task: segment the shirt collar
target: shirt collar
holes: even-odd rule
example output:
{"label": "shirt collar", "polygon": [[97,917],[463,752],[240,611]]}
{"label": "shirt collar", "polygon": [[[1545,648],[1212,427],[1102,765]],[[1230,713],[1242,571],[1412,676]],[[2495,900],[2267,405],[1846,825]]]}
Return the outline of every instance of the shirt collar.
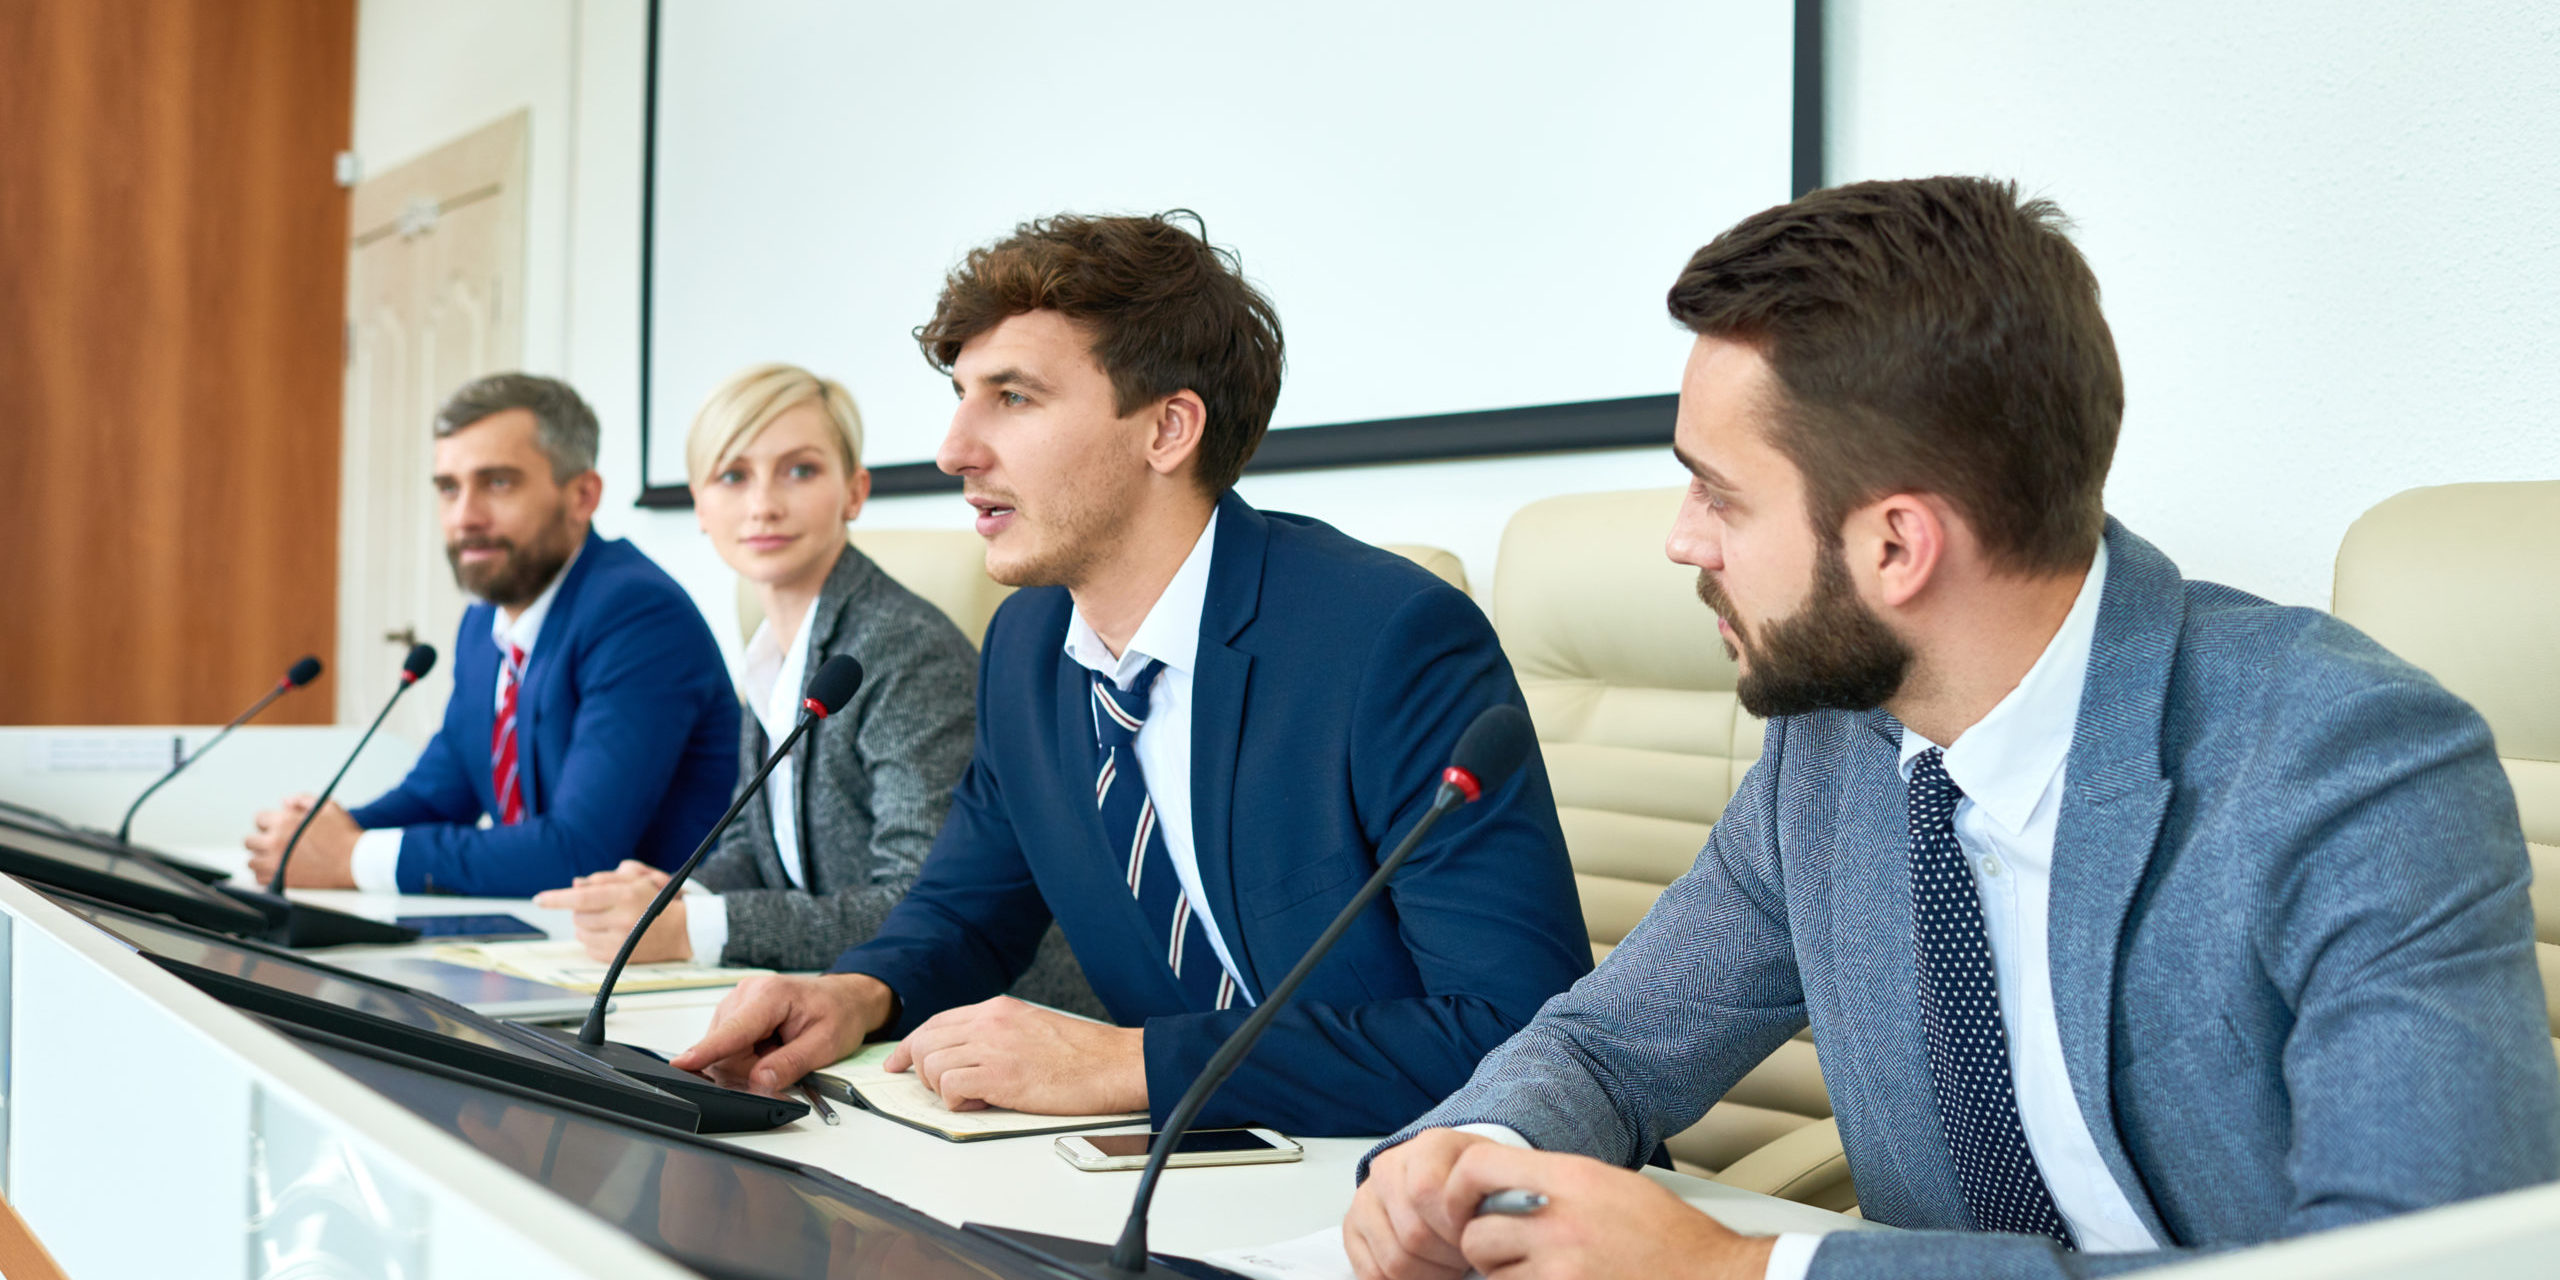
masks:
{"label": "shirt collar", "polygon": [[550,582],[531,604],[521,611],[511,624],[502,608],[493,608],[491,628],[493,639],[502,656],[511,643],[522,648],[530,656],[551,604],[583,548],[582,543],[553,576]]}
{"label": "shirt collar", "polygon": [[[2036,808],[2065,763],[2075,731],[2108,563],[2108,552],[2102,540],[2067,616],[2036,662],[2010,693],[1945,751],[1943,764],[1955,785],[2010,835],[2022,835]],[[1904,728],[1899,764],[1907,781],[1913,759],[1937,745]]]}
{"label": "shirt collar", "polygon": [[1162,661],[1169,669],[1189,674],[1196,663],[1201,619],[1205,606],[1218,516],[1214,508],[1193,548],[1134,633],[1125,651],[1116,659],[1078,608],[1072,610],[1064,645],[1066,653],[1079,664],[1109,677],[1116,686],[1125,690],[1150,660]]}
{"label": "shirt collar", "polygon": [[[814,621],[822,600],[823,596],[812,599],[802,615],[795,637],[793,652],[786,655],[776,637],[770,616],[760,622],[744,648],[742,664],[742,679],[752,707],[769,723],[775,691],[783,686],[785,675],[800,675],[795,666],[805,669],[813,638]],[[796,696],[788,705],[794,715],[799,702]]]}

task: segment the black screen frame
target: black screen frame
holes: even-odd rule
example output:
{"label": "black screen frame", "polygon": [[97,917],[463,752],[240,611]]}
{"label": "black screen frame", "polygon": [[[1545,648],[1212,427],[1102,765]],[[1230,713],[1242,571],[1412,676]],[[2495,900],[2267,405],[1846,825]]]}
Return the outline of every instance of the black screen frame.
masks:
{"label": "black screen frame", "polygon": [[[699,1112],[681,1098],[554,1046],[538,1036],[434,994],[319,962],[282,948],[191,927],[182,922],[154,918],[75,894],[48,894],[60,904],[173,975],[237,1010],[385,1046],[483,1078],[500,1080],[553,1097],[568,1099],[686,1129],[698,1122]],[[372,989],[392,999],[412,1001],[438,1015],[522,1050],[510,1053],[179,960],[154,951],[149,942],[118,930],[118,919],[134,926],[193,934],[200,943],[243,951],[263,961],[316,973],[328,979]]]}
{"label": "black screen frame", "polygon": [[[1052,1274],[1011,1249],[989,1245],[984,1239],[825,1169],[581,1103],[454,1071],[446,1064],[405,1054],[388,1047],[289,1022],[270,1022],[270,1027],[292,1041],[323,1046],[488,1092],[517,1103],[555,1109],[595,1122],[631,1129],[652,1141],[679,1145],[722,1159],[763,1166],[779,1174],[812,1182],[832,1196],[858,1204],[866,1211],[928,1238],[999,1276],[1047,1277]],[[725,1268],[716,1260],[681,1254],[651,1245],[654,1252],[718,1280],[767,1280],[768,1273]],[[442,1130],[442,1122],[421,1114],[420,1118]],[[387,1100],[408,1109],[400,1100],[376,1091]]]}
{"label": "black screen frame", "polygon": [[[272,924],[264,913],[139,850],[119,852],[84,841],[0,823],[0,872],[35,884],[67,890],[84,897],[173,918],[210,931],[264,935]],[[50,844],[142,868],[159,880],[159,885],[99,870],[44,850]]]}

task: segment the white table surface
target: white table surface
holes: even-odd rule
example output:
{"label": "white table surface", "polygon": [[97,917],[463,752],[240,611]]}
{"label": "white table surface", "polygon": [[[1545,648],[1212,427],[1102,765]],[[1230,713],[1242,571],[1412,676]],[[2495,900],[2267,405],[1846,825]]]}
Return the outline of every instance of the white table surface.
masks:
{"label": "white table surface", "polygon": [[[953,1224],[975,1221],[1103,1241],[1116,1238],[1138,1176],[1135,1172],[1085,1172],[1056,1156],[1051,1135],[952,1143],[861,1110],[838,1105],[839,1126],[826,1126],[814,1114],[776,1131],[722,1138],[741,1147],[819,1167]],[[1300,1138],[1306,1157],[1297,1163],[1169,1170],[1160,1182],[1151,1219],[1151,1246],[1159,1251],[1192,1255],[1287,1240],[1337,1225],[1352,1195],[1355,1164],[1375,1138]],[[1737,1230],[1750,1233],[1855,1229],[1871,1226],[1858,1219],[1669,1171],[1648,1168],[1644,1173]],[[609,1031],[614,1039],[669,1053],[688,1047],[707,1029],[721,989],[618,995]],[[427,914],[508,913],[562,937],[570,932],[568,913],[535,908],[525,900],[293,890],[290,897],[376,918]],[[246,865],[243,850],[190,847],[172,852],[224,868]],[[421,951],[431,943],[340,949],[311,955]],[[1138,1132],[1142,1125],[1104,1132]]]}

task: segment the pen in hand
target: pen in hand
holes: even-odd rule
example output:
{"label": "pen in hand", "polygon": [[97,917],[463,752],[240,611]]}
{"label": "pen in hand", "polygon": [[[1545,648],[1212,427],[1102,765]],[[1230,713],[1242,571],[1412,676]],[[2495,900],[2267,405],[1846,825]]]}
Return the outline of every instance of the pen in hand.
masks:
{"label": "pen in hand", "polygon": [[1549,1203],[1548,1197],[1541,1193],[1518,1189],[1506,1189],[1490,1193],[1479,1201],[1475,1211],[1476,1215],[1526,1216],[1535,1213]]}

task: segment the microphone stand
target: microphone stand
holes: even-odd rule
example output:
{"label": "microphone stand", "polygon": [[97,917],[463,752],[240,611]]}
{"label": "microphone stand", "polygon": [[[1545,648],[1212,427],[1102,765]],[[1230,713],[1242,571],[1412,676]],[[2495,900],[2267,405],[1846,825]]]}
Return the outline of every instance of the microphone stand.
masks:
{"label": "microphone stand", "polygon": [[266,888],[268,894],[282,898],[290,859],[307,828],[326,805],[337,786],[403,695],[418,679],[417,675],[404,671],[402,681],[333,777],[308,810],[283,849],[276,868]]}
{"label": "microphone stand", "polygon": [[1478,785],[1472,776],[1454,767],[1446,773],[1429,808],[1260,1005],[1211,1057],[1168,1116],[1149,1153],[1121,1236],[1105,1258],[1096,1243],[977,1223],[964,1224],[964,1231],[985,1235],[1075,1273],[1098,1277],[1126,1277],[1147,1271],[1148,1211],[1165,1164],[1208,1100],[1240,1064],[1278,1012],[1356,919],[1380,894],[1423,837],[1445,815],[1476,797]]}
{"label": "microphone stand", "polygon": [[169,770],[147,787],[130,805],[114,836],[118,843],[129,843],[129,832],[139,808],[159,789],[177,776],[237,728],[257,715],[273,702],[294,687],[289,680],[281,681],[203,744],[180,760]]}
{"label": "microphone stand", "polygon": [[759,794],[766,777],[786,757],[809,728],[825,716],[813,699],[778,748],[773,751],[692,853],[668,879],[649,906],[644,909],[603,976],[594,1001],[578,1033],[578,1042],[593,1049],[605,1045],[605,1018],[612,991],[642,938],[677,896],[692,873],[745,805]]}

